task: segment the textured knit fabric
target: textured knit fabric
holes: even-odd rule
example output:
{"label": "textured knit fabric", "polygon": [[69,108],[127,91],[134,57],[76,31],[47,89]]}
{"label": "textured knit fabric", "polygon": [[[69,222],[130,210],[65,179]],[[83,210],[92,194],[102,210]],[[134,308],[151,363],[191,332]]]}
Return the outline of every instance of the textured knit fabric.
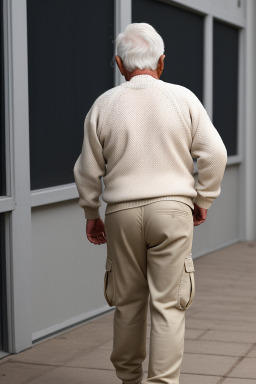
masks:
{"label": "textured knit fabric", "polygon": [[[102,200],[107,203],[106,214],[117,210],[139,205],[159,198],[179,200],[184,202],[194,208],[194,203],[203,208],[209,209],[212,203],[220,194],[222,181],[227,161],[227,152],[224,144],[218,132],[212,123],[204,107],[195,94],[186,87],[156,79],[149,75],[137,75],[119,86],[112,88],[98,97],[85,117],[84,126],[84,138],[81,153],[74,166],[74,176],[79,195],[79,206],[84,209],[85,217],[91,219],[100,217],[99,210],[101,203],[99,199],[103,189]],[[193,158],[197,159],[198,171],[198,179],[196,184],[193,174],[194,165]]]}

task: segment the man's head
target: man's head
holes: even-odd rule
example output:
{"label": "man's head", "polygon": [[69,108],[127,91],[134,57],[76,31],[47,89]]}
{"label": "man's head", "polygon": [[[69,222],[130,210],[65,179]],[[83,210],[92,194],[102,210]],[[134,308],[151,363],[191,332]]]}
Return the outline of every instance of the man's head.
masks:
{"label": "man's head", "polygon": [[164,43],[161,37],[152,26],[146,23],[132,23],[127,26],[124,32],[118,35],[116,41],[116,54],[115,58],[120,71],[128,81],[132,76],[132,74],[135,70],[138,74],[146,71],[154,73],[158,78],[160,77],[164,67],[163,63],[165,55],[164,54]]}

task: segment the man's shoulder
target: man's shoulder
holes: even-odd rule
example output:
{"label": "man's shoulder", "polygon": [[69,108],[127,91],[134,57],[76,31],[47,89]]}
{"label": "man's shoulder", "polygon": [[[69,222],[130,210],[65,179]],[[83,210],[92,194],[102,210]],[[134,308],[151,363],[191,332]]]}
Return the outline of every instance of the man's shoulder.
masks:
{"label": "man's shoulder", "polygon": [[109,107],[111,101],[119,92],[121,88],[120,86],[116,86],[107,90],[97,97],[91,106],[91,107],[86,116],[86,118],[88,118],[92,121],[96,121],[100,115],[104,115],[107,111]]}
{"label": "man's shoulder", "polygon": [[114,96],[119,93],[119,92],[121,89],[120,85],[116,86],[115,86],[107,90],[100,95],[96,98],[93,104],[94,107],[98,107],[106,105],[112,98]]}
{"label": "man's shoulder", "polygon": [[159,84],[162,88],[167,90],[168,91],[172,92],[174,96],[176,95],[180,97],[188,98],[193,98],[197,97],[194,92],[190,89],[182,85],[174,83],[166,82],[162,80],[160,80]]}
{"label": "man's shoulder", "polygon": [[202,105],[201,101],[200,100],[196,94],[190,89],[182,85],[178,84],[161,81],[159,84],[162,88],[170,97],[174,98],[179,105],[182,109],[182,110],[186,112],[188,110],[198,109],[198,107]]}

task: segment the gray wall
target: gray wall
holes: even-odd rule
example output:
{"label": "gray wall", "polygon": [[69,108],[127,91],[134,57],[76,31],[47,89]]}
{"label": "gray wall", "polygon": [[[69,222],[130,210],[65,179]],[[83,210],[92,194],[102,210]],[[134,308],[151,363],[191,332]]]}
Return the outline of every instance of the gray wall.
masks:
{"label": "gray wall", "polygon": [[103,283],[106,254],[106,245],[97,246],[90,243],[87,239],[85,234],[86,224],[82,209],[77,205],[77,199],[61,203],[57,203],[41,207],[37,207],[32,210],[32,256],[32,308],[33,340],[102,312],[109,309],[103,294]]}
{"label": "gray wall", "polygon": [[194,236],[192,252],[194,258],[198,257],[233,243],[239,241],[239,213],[237,208],[239,205],[239,196],[238,192],[239,188],[239,166],[235,165],[228,165],[225,171],[221,186],[221,194],[213,203],[207,213],[207,220],[201,225],[194,227]]}

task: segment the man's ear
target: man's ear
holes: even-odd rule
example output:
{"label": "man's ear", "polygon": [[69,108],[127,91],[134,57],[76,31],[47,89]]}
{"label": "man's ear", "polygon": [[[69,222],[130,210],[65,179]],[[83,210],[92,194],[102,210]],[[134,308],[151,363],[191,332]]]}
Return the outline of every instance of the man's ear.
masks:
{"label": "man's ear", "polygon": [[124,76],[124,66],[121,58],[117,55],[115,56],[115,60],[122,75]]}
{"label": "man's ear", "polygon": [[164,67],[164,60],[165,56],[164,54],[160,56],[157,69],[158,75],[160,79],[160,77],[163,71]]}

